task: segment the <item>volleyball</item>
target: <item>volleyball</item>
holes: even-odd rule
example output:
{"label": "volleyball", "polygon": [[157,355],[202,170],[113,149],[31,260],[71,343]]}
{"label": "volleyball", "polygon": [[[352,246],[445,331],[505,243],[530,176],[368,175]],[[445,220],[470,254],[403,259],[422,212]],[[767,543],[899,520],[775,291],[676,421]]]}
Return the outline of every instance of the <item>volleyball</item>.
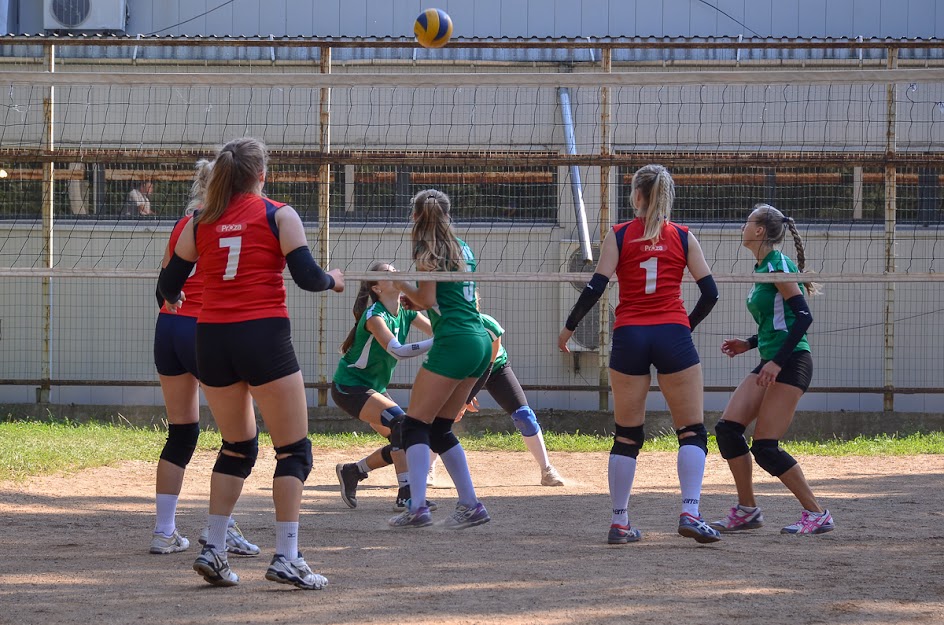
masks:
{"label": "volleyball", "polygon": [[452,21],[448,14],[443,10],[431,8],[423,11],[417,18],[414,25],[414,32],[417,40],[421,46],[428,48],[439,48],[445,45],[449,40],[453,31]]}

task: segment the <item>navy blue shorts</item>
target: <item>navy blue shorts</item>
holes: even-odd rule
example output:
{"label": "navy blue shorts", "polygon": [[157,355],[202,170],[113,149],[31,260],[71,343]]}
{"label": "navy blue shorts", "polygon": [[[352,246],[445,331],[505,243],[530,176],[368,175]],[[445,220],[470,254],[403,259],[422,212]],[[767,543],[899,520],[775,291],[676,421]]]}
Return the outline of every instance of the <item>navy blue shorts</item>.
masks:
{"label": "navy blue shorts", "polygon": [[265,318],[249,321],[230,323],[199,323],[196,330],[197,360],[202,376],[201,381],[206,387],[224,387],[242,381],[252,386],[259,386],[292,374],[300,370],[292,344],[290,321],[286,318]]}
{"label": "navy blue shorts", "polygon": [[661,324],[641,326],[622,326],[614,330],[613,335],[610,368],[625,375],[646,375],[650,373],[650,366],[654,365],[658,373],[669,374],[680,372],[701,362],[692,340],[690,327],[679,324]]}
{"label": "navy blue shorts", "polygon": [[159,314],[154,335],[154,361],[158,374],[166,376],[176,376],[188,373],[197,378],[196,345],[195,339],[196,333],[196,318],[192,317],[172,314]]}

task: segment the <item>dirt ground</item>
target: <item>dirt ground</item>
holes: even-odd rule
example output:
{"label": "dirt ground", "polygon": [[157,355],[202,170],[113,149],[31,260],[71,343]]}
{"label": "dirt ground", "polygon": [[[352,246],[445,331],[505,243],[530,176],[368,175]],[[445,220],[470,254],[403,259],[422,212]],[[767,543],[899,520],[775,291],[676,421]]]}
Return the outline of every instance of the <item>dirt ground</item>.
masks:
{"label": "dirt ground", "polygon": [[[339,498],[333,465],[360,457],[359,453],[316,450],[315,468],[306,487],[300,545],[311,567],[331,580],[324,591],[301,591],[262,579],[274,546],[270,482],[274,463],[269,453],[259,460],[235,512],[244,533],[263,548],[262,557],[230,559],[241,585],[226,589],[209,586],[191,570],[199,530],[205,518],[212,453],[198,453],[188,472],[178,514],[178,527],[195,544],[187,552],[162,557],[147,554],[153,520],[153,463],[137,462],[0,486],[0,622],[5,623],[449,623],[763,623],[767,625],[811,623],[944,623],[944,457],[868,458],[800,458],[816,493],[835,515],[837,530],[818,537],[780,536],[779,528],[794,521],[800,508],[778,481],[759,476],[758,494],[768,523],[764,528],[704,547],[675,533],[679,503],[674,454],[642,453],[630,509],[632,523],[643,531],[642,542],[618,547],[604,544],[609,521],[605,454],[552,453],[552,460],[569,483],[565,488],[539,487],[539,473],[528,453],[469,453],[474,480],[494,520],[486,525],[456,533],[440,529],[394,530],[386,526],[395,494],[393,473],[378,471],[359,489],[359,508],[350,511]],[[722,459],[710,456],[701,508],[706,517],[719,518],[732,503],[732,486]],[[430,497],[443,506],[433,517],[443,519],[456,500],[443,468]]]}

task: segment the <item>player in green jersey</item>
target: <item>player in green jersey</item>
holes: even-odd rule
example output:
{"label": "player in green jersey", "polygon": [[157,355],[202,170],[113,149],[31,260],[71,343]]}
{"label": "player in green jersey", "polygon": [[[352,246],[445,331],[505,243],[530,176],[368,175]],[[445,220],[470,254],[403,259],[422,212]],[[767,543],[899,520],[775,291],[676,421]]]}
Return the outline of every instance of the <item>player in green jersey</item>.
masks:
{"label": "player in green jersey", "polygon": [[[813,368],[811,352],[806,332],[812,323],[812,316],[803,295],[816,293],[815,284],[797,281],[755,283],[748,296],[747,305],[757,325],[757,333],[747,339],[725,339],[721,351],[731,358],[754,348],[759,348],[761,362],[738,386],[715,429],[721,455],[727,460],[737,488],[738,503],[725,518],[711,524],[722,533],[753,529],[763,526],[763,517],[756,503],[753,487],[751,454],[761,468],[781,480],[803,506],[801,518],[780,531],[785,534],[818,534],[834,530],[833,516],[815,498],[800,466],[779,444],[793,419],[799,400],[809,386]],[[804,247],[794,221],[769,204],[757,204],[742,229],[742,245],[753,253],[756,259],[755,274],[802,273],[805,265]],[[797,264],[776,248],[781,244],[787,231],[791,233],[797,253]],[[744,436],[745,428],[756,420],[753,441],[750,448]]]}
{"label": "player in green jersey", "polygon": [[[414,382],[407,415],[403,422],[401,439],[408,458],[409,483],[412,495],[409,509],[389,521],[393,527],[424,527],[432,524],[430,512],[424,504],[431,451],[439,454],[458,491],[458,503],[455,511],[443,524],[450,529],[463,529],[488,522],[490,518],[483,504],[477,499],[463,448],[452,431],[453,423],[475,382],[487,369],[491,361],[491,341],[483,326],[475,302],[476,289],[472,280],[454,282],[420,281],[415,286],[404,282],[395,283],[416,308],[429,310],[435,342]],[[412,233],[413,255],[417,270],[436,272],[473,272],[477,266],[470,248],[453,234],[450,222],[450,199],[437,189],[419,192],[412,200]]]}
{"label": "player in green jersey", "polygon": [[[339,349],[342,355],[333,378],[331,393],[334,403],[350,415],[367,423],[382,436],[390,439],[392,423],[406,414],[387,393],[387,387],[397,364],[401,359],[419,356],[426,353],[432,345],[432,339],[416,343],[405,343],[410,328],[415,327],[429,336],[433,333],[429,321],[423,314],[400,307],[400,292],[392,280],[362,281],[352,309],[356,322]],[[351,508],[357,507],[356,490],[359,482],[367,478],[369,471],[395,464],[400,488],[394,508],[402,511],[410,497],[405,453],[391,443],[355,463],[341,463],[336,466],[343,501]],[[392,264],[375,262],[369,267],[370,271],[396,271]],[[435,509],[435,504],[427,502],[428,506]]]}

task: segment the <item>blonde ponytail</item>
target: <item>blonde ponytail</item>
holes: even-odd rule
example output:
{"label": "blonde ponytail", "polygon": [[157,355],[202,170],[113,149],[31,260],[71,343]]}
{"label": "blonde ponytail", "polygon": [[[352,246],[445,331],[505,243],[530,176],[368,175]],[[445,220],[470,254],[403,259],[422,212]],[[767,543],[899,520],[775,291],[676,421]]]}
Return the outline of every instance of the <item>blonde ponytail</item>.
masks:
{"label": "blonde ponytail", "polygon": [[670,220],[675,197],[675,189],[674,182],[668,170],[660,165],[650,164],[641,168],[634,174],[632,183],[634,200],[637,188],[646,200],[646,207],[634,207],[640,212],[645,211],[644,218],[644,232],[640,239],[657,243],[661,235],[662,229],[665,223]]}

